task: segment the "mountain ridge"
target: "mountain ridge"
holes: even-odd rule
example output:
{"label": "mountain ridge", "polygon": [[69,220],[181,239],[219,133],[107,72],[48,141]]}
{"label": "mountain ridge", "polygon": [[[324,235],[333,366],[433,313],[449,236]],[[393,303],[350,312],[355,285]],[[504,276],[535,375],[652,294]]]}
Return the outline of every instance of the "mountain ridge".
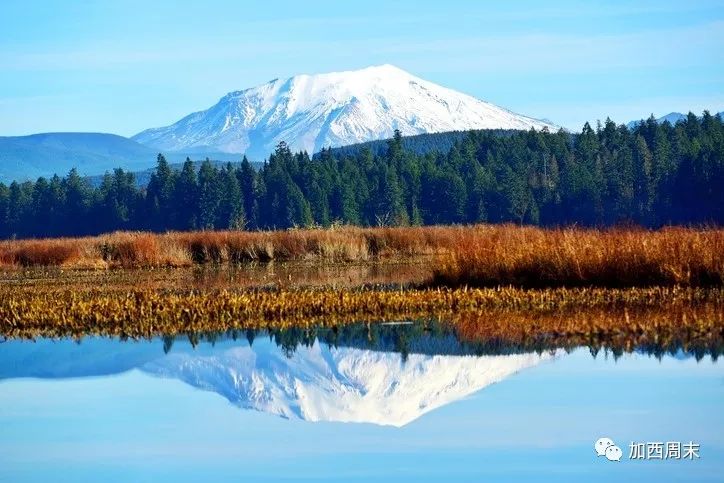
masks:
{"label": "mountain ridge", "polygon": [[122,136],[108,133],[54,132],[50,133],[40,133],[24,136],[0,136],[0,180],[34,179],[40,176],[65,175],[73,166],[82,174],[94,174],[100,171],[111,170],[122,165],[127,170],[143,169],[148,166],[148,160],[153,160],[155,156],[154,150]]}
{"label": "mountain ridge", "polygon": [[[673,125],[677,123],[686,119],[687,116],[688,115],[680,112],[673,111],[665,115],[654,119],[660,124],[664,122],[668,122]],[[646,120],[644,118],[639,120],[633,120],[627,123],[626,125],[629,129],[633,129]],[[712,114],[714,116],[719,116],[724,118],[724,111]]]}
{"label": "mountain ridge", "polygon": [[[122,136],[110,133],[82,132],[48,132],[19,136],[0,136],[0,182],[34,180],[42,176],[48,178],[54,175],[64,176],[74,167],[81,176],[99,176],[106,172],[111,172],[118,167],[131,172],[142,172],[154,167],[159,151]],[[163,153],[170,162],[183,162],[187,156],[197,160],[207,157],[219,161],[241,161],[241,156],[224,153],[203,151],[175,152],[170,151]]]}

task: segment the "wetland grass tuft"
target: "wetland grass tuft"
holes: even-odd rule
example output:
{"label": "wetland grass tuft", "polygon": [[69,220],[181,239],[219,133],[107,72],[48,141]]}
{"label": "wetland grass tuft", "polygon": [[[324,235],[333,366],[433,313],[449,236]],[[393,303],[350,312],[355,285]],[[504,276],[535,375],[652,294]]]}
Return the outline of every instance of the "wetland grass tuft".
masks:
{"label": "wetland grass tuft", "polygon": [[485,286],[512,285],[524,287],[585,286],[610,287],[631,287],[684,285],[689,286],[721,286],[724,281],[724,231],[719,229],[701,230],[678,228],[668,228],[656,231],[637,229],[613,229],[604,231],[575,229],[546,230],[524,227],[482,227],[458,233],[453,249],[440,255],[434,268],[431,285],[460,286]]}

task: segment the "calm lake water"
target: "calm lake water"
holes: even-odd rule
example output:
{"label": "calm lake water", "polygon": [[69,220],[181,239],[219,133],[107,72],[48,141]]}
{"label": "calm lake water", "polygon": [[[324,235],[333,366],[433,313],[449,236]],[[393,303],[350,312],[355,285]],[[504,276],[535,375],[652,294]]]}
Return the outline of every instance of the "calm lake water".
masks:
{"label": "calm lake water", "polygon": [[[451,332],[410,324],[321,330],[314,333],[292,330],[271,334],[250,332],[137,341],[97,338],[73,340],[4,341],[0,348],[0,481],[289,481],[483,481],[721,481],[724,470],[724,366],[716,356],[680,352],[652,355],[651,350],[620,354],[581,348],[567,351],[553,348],[538,351],[492,343],[461,344]],[[699,444],[699,459],[630,460],[630,443],[691,442]],[[619,463],[595,454],[594,442],[601,437],[611,438],[623,451]]]}

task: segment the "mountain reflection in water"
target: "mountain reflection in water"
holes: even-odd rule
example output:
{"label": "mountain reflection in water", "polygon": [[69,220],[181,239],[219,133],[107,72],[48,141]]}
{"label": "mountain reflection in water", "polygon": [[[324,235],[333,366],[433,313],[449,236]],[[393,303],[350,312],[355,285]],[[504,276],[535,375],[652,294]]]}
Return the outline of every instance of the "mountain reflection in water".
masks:
{"label": "mountain reflection in water", "polygon": [[116,374],[135,369],[162,378],[176,379],[198,388],[219,394],[235,405],[284,417],[313,421],[362,422],[384,425],[403,426],[432,410],[474,393],[519,371],[551,358],[562,349],[540,346],[534,348],[508,345],[495,341],[462,342],[452,328],[444,324],[425,322],[397,324],[361,324],[335,328],[289,329],[274,331],[232,331],[221,334],[210,333],[165,338],[161,340],[125,342],[114,339],[92,337],[77,341],[70,340],[6,341],[0,355],[0,378],[32,377],[43,378],[83,377]]}
{"label": "mountain reflection in water", "polygon": [[466,396],[550,357],[550,353],[528,353],[477,356],[473,348],[459,342],[453,335],[418,324],[358,326],[310,331],[292,329],[270,333],[251,331],[221,334],[195,334],[189,337],[163,338],[163,351],[157,341],[120,342],[114,339],[88,338],[78,342],[70,340],[7,341],[0,355],[0,378],[28,377],[49,378],[83,377],[116,374],[134,369],[163,378],[178,379],[192,386],[217,393],[239,407],[257,410],[285,417],[315,421],[364,422],[386,425],[402,426],[436,408]]}

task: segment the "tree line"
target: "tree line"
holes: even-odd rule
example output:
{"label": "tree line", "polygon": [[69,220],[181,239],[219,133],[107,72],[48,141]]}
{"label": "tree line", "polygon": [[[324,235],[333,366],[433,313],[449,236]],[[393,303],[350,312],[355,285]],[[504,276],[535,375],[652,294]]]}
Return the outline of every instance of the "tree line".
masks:
{"label": "tree line", "polygon": [[368,226],[505,222],[551,226],[569,225],[596,226],[631,224],[653,227],[669,224],[722,224],[724,217],[724,131],[722,119],[705,112],[701,117],[691,113],[675,125],[656,122],[652,117],[631,129],[608,120],[594,128],[586,123],[580,133],[537,131],[473,131],[456,134],[453,142],[438,134],[424,142],[437,139],[445,149],[430,147],[423,154],[406,148],[398,131],[382,150],[323,150],[312,159],[306,152],[293,153],[283,141],[258,170],[245,157],[240,164],[217,167],[207,159],[198,167],[188,159],[180,170],[173,169],[161,154],[147,187],[138,187],[133,174],[120,169],[107,173],[95,187],[73,170],[66,176],[0,185],[0,238],[89,235],[118,230],[277,229],[342,223]]}

